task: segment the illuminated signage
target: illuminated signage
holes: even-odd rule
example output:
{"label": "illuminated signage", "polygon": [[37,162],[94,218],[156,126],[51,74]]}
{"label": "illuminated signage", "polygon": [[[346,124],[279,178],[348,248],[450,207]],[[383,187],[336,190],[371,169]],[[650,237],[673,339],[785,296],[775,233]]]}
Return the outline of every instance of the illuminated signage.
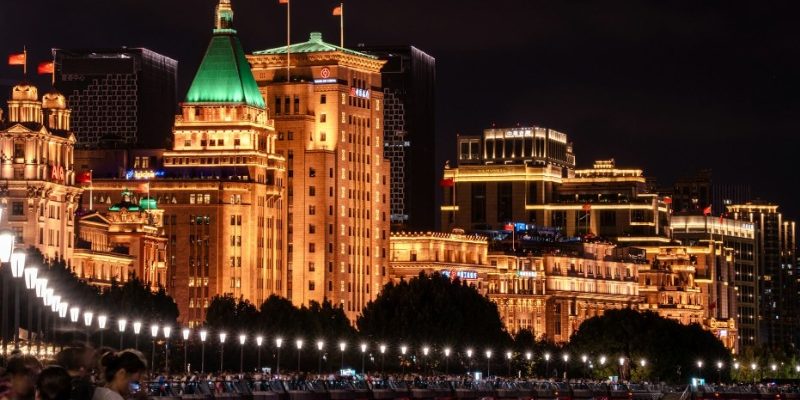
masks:
{"label": "illuminated signage", "polygon": [[351,87],[350,91],[350,95],[356,97],[365,98],[369,98],[370,96],[370,90],[366,89]]}
{"label": "illuminated signage", "polygon": [[164,170],[128,170],[126,173],[125,178],[128,179],[140,180],[145,179],[152,179],[165,176]]}
{"label": "illuminated signage", "polygon": [[525,277],[534,278],[537,276],[537,272],[535,271],[517,271],[517,275],[520,277]]}
{"label": "illuminated signage", "polygon": [[336,79],[332,78],[326,78],[324,79],[314,79],[314,83],[317,84],[321,84],[336,83],[337,81]]}
{"label": "illuminated signage", "polygon": [[321,78],[325,79],[330,78],[330,70],[328,67],[324,67],[320,70],[320,74]]}
{"label": "illuminated signage", "polygon": [[63,166],[50,165],[51,173],[51,180],[58,182],[64,182],[65,178],[65,171]]}
{"label": "illuminated signage", "polygon": [[454,276],[460,279],[466,279],[464,280],[473,279],[478,279],[478,273],[475,271],[451,271],[445,270],[441,271],[441,275],[449,278]]}

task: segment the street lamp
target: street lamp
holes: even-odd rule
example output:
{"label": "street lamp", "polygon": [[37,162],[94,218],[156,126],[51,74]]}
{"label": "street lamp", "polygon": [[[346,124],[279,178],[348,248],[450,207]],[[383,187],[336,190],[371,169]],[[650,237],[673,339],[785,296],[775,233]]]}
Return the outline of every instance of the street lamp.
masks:
{"label": "street lamp", "polygon": [[510,378],[511,374],[511,365],[512,355],[513,355],[512,351],[508,351],[507,350],[506,355],[508,366],[508,375]]}
{"label": "street lamp", "polygon": [[525,357],[528,362],[530,364],[531,370],[532,368],[532,356],[533,356],[532,352],[528,351],[525,353]]}
{"label": "street lamp", "polygon": [[240,350],[240,374],[243,374],[243,351],[244,345],[246,341],[246,335],[244,334],[240,334],[239,336]]}
{"label": "street lamp", "polygon": [[[86,341],[87,347],[89,344],[90,339],[89,336],[89,328],[90,328],[92,324],[93,314],[91,311],[84,311],[84,315],[83,313],[85,327]],[[53,289],[48,289],[48,293],[49,292]],[[48,300],[48,304],[49,302],[51,300]]]}
{"label": "street lamp", "polygon": [[321,374],[321,369],[322,351],[324,347],[324,341],[322,340],[318,340],[316,344],[318,351],[318,374]]}
{"label": "street lamp", "polygon": [[[38,268],[34,267],[26,267],[24,270],[25,286],[27,290],[34,290],[37,282]],[[33,305],[34,301],[28,300],[27,313],[28,328],[29,332],[35,332],[32,328],[33,322]]]}
{"label": "street lamp", "polygon": [[449,374],[448,373],[449,367],[449,358],[451,351],[452,350],[448,347],[445,347],[444,349],[445,363],[445,375]]}
{"label": "street lamp", "polygon": [[220,372],[221,374],[224,370],[224,346],[227,336],[228,335],[224,332],[220,332],[219,334],[220,346]]}
{"label": "street lamp", "polygon": [[587,373],[587,366],[588,356],[585,354],[584,353],[581,357],[581,358],[583,365],[583,374],[584,378],[586,377]]}
{"label": "street lamp", "polygon": [[428,363],[427,361],[427,357],[429,353],[429,347],[425,346],[422,348],[423,354],[423,372],[425,372],[425,368],[426,368]]}
{"label": "street lamp", "polygon": [[405,345],[401,345],[400,349],[401,351],[401,365],[402,373],[404,376],[405,366],[405,355],[407,351],[407,346]]}
{"label": "street lamp", "polygon": [[188,328],[184,328],[183,330],[182,328],[182,333],[184,352],[184,369],[185,373],[189,373],[189,367],[187,355],[188,351],[188,340],[192,331]]}
{"label": "street lamp", "polygon": [[159,325],[155,324],[154,324],[150,326],[151,332],[152,341],[151,362],[151,367],[155,372],[155,342],[157,338],[159,330]]}
{"label": "street lamp", "polygon": [[485,354],[487,359],[487,378],[491,376],[490,371],[490,362],[492,354],[492,352],[489,348],[489,350],[486,350]]}
{"label": "street lamp", "polygon": [[123,348],[124,333],[126,328],[127,322],[127,320],[123,318],[119,318],[117,322],[118,326],[119,338],[120,345],[119,343],[119,350],[122,350]]}
{"label": "street lamp", "polygon": [[171,335],[171,331],[172,331],[170,326],[166,326],[164,327],[163,328],[163,332],[165,339],[165,366],[166,374],[168,375],[170,370],[169,365],[169,354],[170,350],[169,345],[169,340]]}
{"label": "street lamp", "polygon": [[544,353],[546,364],[545,378],[548,378],[549,376],[549,364],[550,358],[551,356],[549,352]]}
{"label": "street lamp", "polygon": [[303,340],[301,339],[296,339],[297,357],[298,362],[297,363],[297,370],[299,374],[301,370],[301,352],[303,345]]}
{"label": "street lamp", "polygon": [[100,347],[103,347],[103,330],[105,329],[107,321],[107,316],[104,314],[102,314],[98,316],[97,320],[100,333]]}
{"label": "street lamp", "polygon": [[[44,298],[47,287],[48,280],[45,278],[39,278],[37,277],[35,286],[36,298]],[[44,333],[44,329],[42,327],[42,315],[44,311],[42,306],[38,308],[37,319],[37,325],[39,333],[40,338],[37,342],[37,353],[42,340],[41,335],[42,337]],[[76,324],[78,320],[79,316],[73,318],[71,313],[71,319],[74,324]],[[75,340],[75,335],[73,332],[73,340]],[[79,308],[77,312],[75,313],[79,312]]]}
{"label": "street lamp", "polygon": [[282,345],[282,338],[278,337],[275,340],[277,351],[276,375],[280,375],[280,353]]}
{"label": "street lamp", "polygon": [[565,353],[562,356],[564,363],[564,379],[566,382],[567,376],[568,362],[569,358],[569,354]]}
{"label": "street lamp", "polygon": [[718,383],[722,384],[721,383],[721,368],[722,370],[724,363],[723,365],[722,361],[717,361],[716,366],[717,366],[718,376]]}
{"label": "street lamp", "polygon": [[[26,254],[23,250],[17,249],[11,253],[10,260],[12,277],[16,279],[23,278]],[[14,281],[15,304],[14,302],[14,345],[15,349],[19,349],[19,339],[20,317],[19,302],[20,304],[19,295],[19,284]],[[12,247],[13,245],[13,237],[12,239]]]}
{"label": "street lamp", "polygon": [[625,364],[625,359],[624,357],[620,357],[619,360],[620,371],[619,373],[621,378],[624,380]]}
{"label": "street lamp", "polygon": [[208,334],[207,330],[204,329],[200,331],[201,347],[201,374],[205,373],[204,372],[205,355],[205,343],[207,339],[207,334]]}
{"label": "street lamp", "polygon": [[261,368],[261,347],[263,343],[264,338],[260,335],[259,334],[256,338],[257,350],[257,369],[260,370]]}
{"label": "street lamp", "polygon": [[473,351],[470,347],[466,351],[466,353],[468,361],[468,367],[471,371],[471,363]]}
{"label": "street lamp", "polygon": [[702,372],[701,370],[703,365],[703,361],[702,360],[698,360],[697,362],[698,372],[698,378],[702,378]]}
{"label": "street lamp", "polygon": [[341,362],[340,371],[343,370],[344,360],[344,354],[346,347],[346,342],[342,341],[340,341],[339,345],[341,353]]}
{"label": "street lamp", "polygon": [[599,359],[600,365],[603,367],[607,360],[606,356],[602,355],[601,355]]}
{"label": "street lamp", "polygon": [[135,349],[137,350],[139,349],[138,344],[138,338],[141,331],[142,324],[141,321],[135,321],[133,324],[133,329],[135,336]]}
{"label": "street lamp", "polygon": [[361,343],[360,348],[361,348],[362,358],[361,356],[362,366],[362,374],[366,374],[365,371],[365,355],[367,348],[367,344],[365,343]]}
{"label": "street lamp", "polygon": [[386,345],[385,344],[381,344],[379,347],[379,348],[381,355],[381,372],[383,375],[384,369],[384,361],[385,357]]}

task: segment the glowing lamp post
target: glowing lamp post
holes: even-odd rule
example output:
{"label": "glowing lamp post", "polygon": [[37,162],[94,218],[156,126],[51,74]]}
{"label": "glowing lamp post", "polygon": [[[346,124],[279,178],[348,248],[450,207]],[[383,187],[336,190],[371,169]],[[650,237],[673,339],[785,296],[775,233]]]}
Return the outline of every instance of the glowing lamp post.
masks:
{"label": "glowing lamp post", "polygon": [[126,329],[127,323],[127,319],[123,318],[119,318],[117,321],[118,330],[119,336],[119,350],[123,350],[124,340],[124,334]]}
{"label": "glowing lamp post", "polygon": [[201,374],[205,373],[204,372],[205,356],[204,357],[205,351],[205,343],[207,339],[207,334],[208,334],[207,330],[201,330],[200,332],[201,348]]}
{"label": "glowing lamp post", "polygon": [[318,374],[321,374],[321,369],[322,353],[324,346],[324,341],[322,340],[318,340],[316,344],[318,352]]}
{"label": "glowing lamp post", "polygon": [[[94,314],[90,311],[84,311],[83,315],[85,328],[86,342],[87,346],[89,345],[90,339],[90,328],[92,324],[93,316]],[[49,292],[52,289],[48,289]],[[49,304],[49,299],[48,302]]]}
{"label": "glowing lamp post", "polygon": [[506,352],[506,356],[508,367],[507,376],[511,377],[511,363],[513,354],[512,351],[508,351]]}
{"label": "glowing lamp post", "polygon": [[702,360],[698,360],[696,364],[698,369],[698,378],[702,378],[702,370],[703,362]]}
{"label": "glowing lamp post", "polygon": [[256,337],[257,351],[257,369],[261,370],[261,348],[264,338],[260,335]]}
{"label": "glowing lamp post", "polygon": [[280,353],[283,340],[279,337],[275,339],[277,357],[276,360],[276,374],[280,376]]}
{"label": "glowing lamp post", "polygon": [[[35,285],[35,293],[37,298],[43,299],[46,294],[48,280],[44,278],[37,278]],[[37,317],[37,326],[39,333],[40,338],[37,342],[37,353],[41,344],[44,331],[42,321],[42,315],[44,311],[44,307],[42,306],[38,308]],[[78,317],[70,318],[75,325],[78,321]],[[73,334],[73,340],[75,340],[74,333]]]}
{"label": "glowing lamp post", "polygon": [[220,373],[225,370],[224,369],[223,367],[224,363],[224,346],[227,336],[228,335],[224,332],[220,332],[222,333],[219,333],[220,347]]}
{"label": "glowing lamp post", "polygon": [[297,370],[299,374],[301,370],[301,352],[303,345],[303,340],[301,339],[296,339],[296,343],[295,341],[297,352]]}
{"label": "glowing lamp post", "polygon": [[[14,348],[19,350],[20,311],[19,308],[20,299],[19,301],[19,288],[20,284],[16,281],[24,276],[24,270],[26,253],[19,249],[15,249],[12,253],[10,257],[11,272],[14,279],[14,291],[15,295],[14,312]],[[11,246],[13,246],[13,237]]]}
{"label": "glowing lamp post", "polygon": [[531,371],[533,366],[532,359],[533,355],[532,352],[529,351],[525,353],[525,357],[527,361],[530,365]]}
{"label": "glowing lamp post", "polygon": [[100,347],[103,347],[103,332],[106,326],[107,322],[107,316],[103,314],[102,314],[97,317],[99,331],[100,335]]}
{"label": "glowing lamp post", "polygon": [[138,338],[141,331],[142,325],[143,324],[139,321],[135,321],[133,324],[133,329],[135,337],[135,349],[137,350],[139,349],[138,344]]}
{"label": "glowing lamp post", "polygon": [[165,340],[165,370],[168,376],[170,370],[169,365],[169,352],[170,354],[169,342],[172,330],[173,329],[169,326],[164,326],[163,328],[163,332]]}
{"label": "glowing lamp post", "polygon": [[243,374],[243,349],[246,342],[246,335],[244,334],[240,334],[239,336],[240,350],[240,374]]}
{"label": "glowing lamp post", "polygon": [[451,351],[452,350],[448,347],[445,347],[443,351],[445,359],[445,375],[447,375],[449,371],[449,358]]}
{"label": "glowing lamp post", "polygon": [[362,367],[361,372],[362,370],[362,374],[366,375],[365,368],[365,356],[367,349],[367,344],[365,343],[361,343],[360,347],[361,351],[361,355]]}
{"label": "glowing lamp post", "polygon": [[721,369],[722,369],[724,365],[722,362],[723,361],[717,361],[716,366],[717,366],[718,378],[718,383],[721,383]]}
{"label": "glowing lamp post", "polygon": [[492,353],[492,351],[490,350],[486,350],[485,355],[486,355],[487,363],[487,378],[491,376],[490,371],[490,364]]}
{"label": "glowing lamp post", "polygon": [[[26,267],[24,270],[24,274],[25,288],[28,290],[35,290],[38,272],[38,268],[34,267]],[[27,308],[27,318],[28,328],[29,332],[34,332],[33,327],[33,305],[34,301],[29,300]]]}
{"label": "glowing lamp post", "polygon": [[471,367],[473,351],[470,347],[466,350],[466,354],[468,361],[468,369],[471,370]]}
{"label": "glowing lamp post", "polygon": [[152,367],[155,371],[155,343],[160,329],[159,325],[155,324],[154,324],[150,326],[152,342],[151,357],[151,369]]}
{"label": "glowing lamp post", "polygon": [[339,346],[341,354],[341,361],[340,370],[343,370],[344,362],[344,353],[346,349],[347,344],[343,341],[342,340],[339,344]]}
{"label": "glowing lamp post", "polygon": [[550,372],[549,369],[549,365],[550,357],[551,357],[550,353],[547,352],[543,354],[546,362],[546,366],[545,377],[548,377]]}
{"label": "glowing lamp post", "polygon": [[386,348],[387,348],[385,344],[382,344],[379,346],[379,350],[381,354],[381,371],[382,375],[384,371],[384,366],[385,354]]}
{"label": "glowing lamp post", "polygon": [[192,331],[188,328],[184,328],[183,330],[182,328],[182,333],[184,352],[184,371],[185,373],[189,373],[188,354],[188,340]]}
{"label": "glowing lamp post", "polygon": [[407,347],[406,345],[402,345],[400,348],[401,352],[401,358],[402,372],[404,375],[405,367],[405,355],[407,351]]}

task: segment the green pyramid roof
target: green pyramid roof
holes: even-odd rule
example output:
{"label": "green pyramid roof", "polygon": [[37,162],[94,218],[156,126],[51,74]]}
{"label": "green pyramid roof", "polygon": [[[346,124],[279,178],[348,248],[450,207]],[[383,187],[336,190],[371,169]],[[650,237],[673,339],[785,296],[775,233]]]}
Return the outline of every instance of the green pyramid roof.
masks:
{"label": "green pyramid roof", "polygon": [[265,108],[265,104],[251,70],[240,42],[234,29],[216,29],[204,57],[186,96],[186,102],[195,103],[244,103],[253,107]]}
{"label": "green pyramid roof", "polygon": [[[303,53],[326,52],[331,52],[340,51],[345,53],[369,58],[376,59],[377,57],[370,55],[324,42],[322,39],[322,34],[318,32],[312,32],[308,41],[307,42],[292,44],[289,47],[291,53]],[[258,51],[256,51],[252,54],[258,55],[285,54],[287,50],[287,46],[282,46],[276,48]]]}

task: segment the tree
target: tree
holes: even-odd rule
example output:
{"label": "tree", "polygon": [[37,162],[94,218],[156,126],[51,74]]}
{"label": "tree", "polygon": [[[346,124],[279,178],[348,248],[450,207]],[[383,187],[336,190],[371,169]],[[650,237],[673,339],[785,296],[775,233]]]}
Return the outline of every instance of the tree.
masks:
{"label": "tree", "polygon": [[495,347],[497,352],[512,342],[504,327],[496,305],[487,298],[478,293],[476,289],[457,279],[452,280],[435,273],[429,276],[422,273],[419,276],[396,284],[391,282],[386,285],[376,299],[368,304],[357,321],[357,326],[362,334],[377,340],[397,339],[410,344],[436,344],[458,348],[473,346],[480,348]]}
{"label": "tree", "polygon": [[[586,320],[570,340],[567,351],[574,355],[587,353],[593,360],[595,374],[599,377],[622,374],[626,378],[657,379],[683,383],[690,377],[700,375],[710,381],[717,381],[716,363],[721,362],[729,368],[731,364],[731,354],[715,336],[696,324],[684,325],[651,312],[642,313],[628,309],[606,311],[604,315]],[[607,363],[601,367],[597,360],[601,356],[607,356]],[[729,370],[727,368],[720,372],[724,380]],[[704,367],[698,369],[697,360],[703,361]],[[620,369],[619,358],[624,358],[624,366]],[[643,367],[641,360],[646,360]]]}

